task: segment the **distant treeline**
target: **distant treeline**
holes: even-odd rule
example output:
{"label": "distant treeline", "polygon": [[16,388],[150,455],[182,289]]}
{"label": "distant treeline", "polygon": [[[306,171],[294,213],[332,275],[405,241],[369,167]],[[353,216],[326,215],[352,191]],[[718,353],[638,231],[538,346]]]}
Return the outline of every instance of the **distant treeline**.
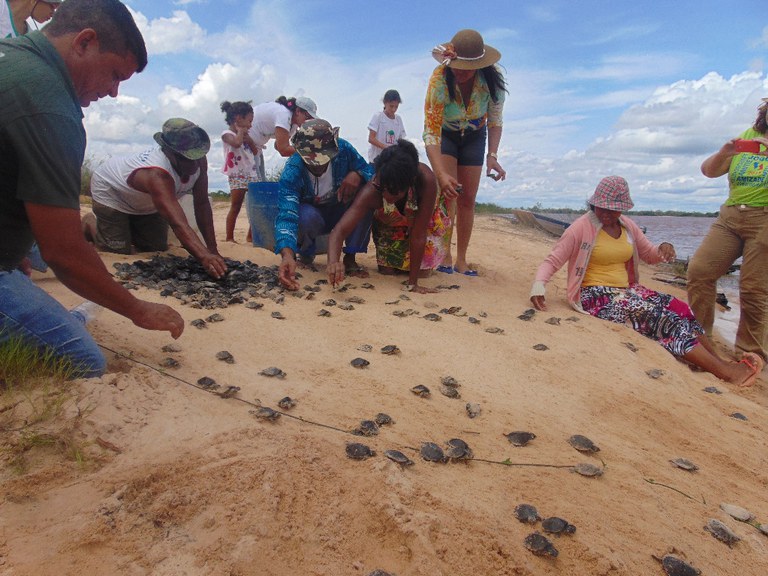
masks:
{"label": "distant treeline", "polygon": [[[512,208],[505,208],[492,203],[476,203],[476,213],[485,214],[511,214],[513,210],[520,209],[538,213],[575,214],[582,214],[586,209],[586,207],[581,209],[565,208],[545,208],[538,204],[530,207]],[[700,212],[669,210],[634,210],[627,212],[628,215],[639,216],[682,216],[705,217],[717,217],[718,212]]]}

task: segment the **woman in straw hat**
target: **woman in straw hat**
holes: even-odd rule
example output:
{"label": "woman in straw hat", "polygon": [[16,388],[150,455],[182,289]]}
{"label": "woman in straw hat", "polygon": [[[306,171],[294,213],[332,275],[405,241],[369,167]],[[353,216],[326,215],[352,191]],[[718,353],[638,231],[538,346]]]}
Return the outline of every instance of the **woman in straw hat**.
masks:
{"label": "woman in straw hat", "polygon": [[530,298],[536,309],[546,310],[545,285],[560,268],[567,263],[567,298],[571,305],[580,312],[621,324],[630,323],[636,331],[658,342],[671,353],[711,373],[725,381],[743,386],[751,386],[764,365],[758,354],[745,354],[741,362],[729,362],[720,358],[686,303],[667,294],[657,292],[639,284],[639,260],[652,264],[675,259],[674,246],[665,242],[657,246],[651,243],[636,224],[621,213],[634,207],[626,180],[618,176],[610,176],[602,179],[588,202],[590,210],[571,224],[537,271]]}
{"label": "woman in straw hat", "polygon": [[[425,103],[425,123],[423,136],[427,154],[443,195],[448,201],[457,229],[457,253],[454,267],[450,252],[451,231],[446,235],[447,257],[438,270],[447,273],[456,272],[475,277],[478,272],[469,268],[466,255],[473,226],[475,200],[485,159],[487,175],[495,180],[504,180],[506,173],[498,162],[497,154],[502,132],[502,115],[506,89],[505,81],[496,63],[500,58],[499,51],[484,43],[482,36],[474,30],[461,30],[447,43],[439,45],[432,50],[433,57],[441,63],[434,71],[429,82]],[[486,139],[488,143],[486,156]]]}

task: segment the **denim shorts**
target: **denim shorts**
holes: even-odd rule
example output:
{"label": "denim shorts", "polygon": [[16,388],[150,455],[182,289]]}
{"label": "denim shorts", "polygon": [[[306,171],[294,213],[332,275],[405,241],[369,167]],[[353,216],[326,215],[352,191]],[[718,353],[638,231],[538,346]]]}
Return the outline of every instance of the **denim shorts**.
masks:
{"label": "denim shorts", "polygon": [[451,156],[457,159],[458,166],[483,166],[485,157],[487,128],[484,126],[477,130],[454,131],[442,130],[441,137],[441,150],[442,154]]}

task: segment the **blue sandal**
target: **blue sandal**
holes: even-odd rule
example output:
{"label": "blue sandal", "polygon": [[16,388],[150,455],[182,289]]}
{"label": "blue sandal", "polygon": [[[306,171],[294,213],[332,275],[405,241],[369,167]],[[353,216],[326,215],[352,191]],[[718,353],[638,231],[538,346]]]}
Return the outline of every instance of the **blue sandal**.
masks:
{"label": "blue sandal", "polygon": [[453,274],[454,272],[454,268],[450,265],[440,265],[435,269],[439,272],[447,274]]}
{"label": "blue sandal", "polygon": [[477,277],[478,275],[478,271],[469,269],[463,272],[458,271],[455,267],[454,267],[453,271],[459,274],[461,274],[472,277]]}

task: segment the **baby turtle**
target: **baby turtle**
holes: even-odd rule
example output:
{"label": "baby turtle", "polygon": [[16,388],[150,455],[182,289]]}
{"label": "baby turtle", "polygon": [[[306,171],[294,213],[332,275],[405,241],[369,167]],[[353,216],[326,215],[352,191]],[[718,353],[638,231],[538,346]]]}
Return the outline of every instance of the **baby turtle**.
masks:
{"label": "baby turtle", "polygon": [[723,503],[719,506],[724,512],[733,518],[739,521],[744,522],[749,522],[754,518],[754,514],[747,510],[739,506],[731,504]]}
{"label": "baby turtle", "polygon": [[514,431],[504,435],[513,446],[520,447],[526,446],[530,441],[536,438],[536,436],[534,433],[525,431]]}
{"label": "baby turtle", "polygon": [[504,334],[504,330],[502,328],[496,327],[490,327],[485,329],[485,332],[492,334]]}
{"label": "baby turtle", "polygon": [[375,570],[368,574],[367,576],[397,576],[380,569],[375,569]]}
{"label": "baby turtle", "polygon": [[557,317],[551,317],[544,321],[546,323],[550,325],[559,326],[561,322],[561,318]]}
{"label": "baby turtle", "polygon": [[381,426],[386,425],[390,425],[394,423],[394,421],[388,414],[384,413],[378,413],[374,419],[377,425]]}
{"label": "baby turtle", "polygon": [[704,529],[712,534],[717,539],[725,543],[730,547],[737,542],[741,540],[741,538],[733,532],[730,528],[720,521],[716,519],[710,519],[704,527]]}
{"label": "baby turtle", "polygon": [[440,378],[440,380],[443,385],[455,388],[459,387],[460,385],[456,378],[455,378],[451,376],[445,376]]}
{"label": "baby turtle", "polygon": [[474,317],[470,316],[468,319],[469,323],[474,324],[479,324],[480,322],[480,320]]}
{"label": "baby turtle", "polygon": [[361,345],[357,347],[357,350],[364,352],[370,352],[374,349],[371,345],[367,344],[361,344]]}
{"label": "baby turtle", "polygon": [[216,353],[216,358],[229,364],[234,364],[235,360],[232,354],[225,350]]}
{"label": "baby turtle", "polygon": [[166,345],[161,348],[162,352],[169,353],[177,353],[182,351],[182,348],[177,344],[169,344],[167,345]]}
{"label": "baby turtle", "polygon": [[385,456],[391,460],[403,466],[410,466],[414,464],[414,462],[401,452],[397,450],[388,450],[384,452]]}
{"label": "baby turtle", "polygon": [[623,342],[624,346],[628,348],[630,351],[634,352],[638,352],[639,349],[631,342]]}
{"label": "baby turtle", "polygon": [[732,418],[744,421],[748,421],[748,417],[742,413],[738,412],[735,412],[729,415]]}
{"label": "baby turtle", "polygon": [[600,448],[596,445],[588,438],[582,435],[577,434],[571,436],[568,440],[568,442],[572,447],[578,451],[585,453],[594,453],[600,451]]}
{"label": "baby turtle", "polygon": [[168,357],[161,361],[160,366],[164,368],[178,368],[180,365],[179,361],[171,357]]}
{"label": "baby turtle", "polygon": [[327,299],[322,302],[323,307],[324,306],[331,307],[336,306],[336,301],[333,299]]}
{"label": "baby turtle", "polygon": [[460,395],[459,391],[455,388],[450,386],[444,385],[439,386],[440,393],[449,398],[456,399],[460,399]]}
{"label": "baby turtle", "polygon": [[378,435],[379,431],[379,428],[375,421],[369,420],[362,420],[357,428],[352,431],[352,434],[362,436],[371,436]]}
{"label": "baby turtle", "polygon": [[719,395],[723,394],[721,390],[714,386],[708,386],[704,388],[703,389],[704,392]]}
{"label": "baby turtle", "polygon": [[346,446],[346,453],[349,458],[356,460],[364,460],[375,455],[375,451],[363,444],[359,443],[348,443]]}
{"label": "baby turtle", "polygon": [[537,509],[532,505],[523,503],[517,505],[514,510],[513,513],[516,519],[523,523],[535,523],[542,519],[538,514]]}
{"label": "baby turtle", "polygon": [[265,406],[262,406],[258,408],[250,411],[250,413],[258,419],[270,421],[274,421],[278,419],[281,414],[273,409]]}
{"label": "baby turtle", "polygon": [[349,297],[345,300],[349,303],[354,304],[365,304],[365,300],[361,297],[357,296],[351,296]]}
{"label": "baby turtle", "polygon": [[423,398],[427,398],[430,396],[430,392],[429,388],[423,385],[417,385],[413,387],[412,386],[411,391],[418,396]]}
{"label": "baby turtle", "polygon": [[434,313],[430,313],[423,316],[424,319],[430,321],[437,322],[435,321],[439,321],[443,318],[439,315]]}
{"label": "baby turtle", "polygon": [[535,350],[540,351],[544,351],[549,350],[549,347],[542,343],[538,343],[540,344],[535,344],[532,348]]}
{"label": "baby turtle", "polygon": [[368,282],[366,282],[361,284],[361,288],[366,289],[375,289],[375,285],[372,284]]}
{"label": "baby turtle", "polygon": [[669,554],[661,558],[653,556],[657,561],[661,562],[663,570],[667,576],[698,576],[702,573],[700,570],[688,564],[676,556]]}
{"label": "baby turtle", "polygon": [[245,305],[246,308],[256,310],[263,308],[264,304],[259,302],[252,301],[248,301]]}
{"label": "baby turtle", "polygon": [[442,448],[436,444],[431,442],[426,442],[421,445],[420,453],[423,459],[427,461],[436,462],[445,462],[446,458]]}
{"label": "baby turtle", "polygon": [[558,557],[558,551],[547,538],[538,532],[534,532],[526,537],[524,541],[524,545],[529,551],[538,556],[545,556]]}
{"label": "baby turtle", "polygon": [[603,475],[603,469],[599,467],[589,463],[579,463],[573,467],[572,471],[586,477],[598,477]]}
{"label": "baby turtle", "polygon": [[288,410],[296,406],[296,401],[290,397],[287,396],[278,401],[278,407],[285,410]]}
{"label": "baby turtle", "polygon": [[350,311],[355,309],[353,305],[349,303],[345,302],[337,305],[338,308],[342,310],[349,311]]}
{"label": "baby turtle", "polygon": [[206,322],[212,323],[217,322],[221,322],[225,320],[225,319],[221,314],[215,313],[205,318]]}
{"label": "baby turtle", "polygon": [[647,370],[646,373],[650,378],[654,379],[658,379],[664,375],[665,373],[663,370],[654,368],[654,369]]}
{"label": "baby turtle", "polygon": [[287,374],[278,367],[269,367],[260,371],[259,374],[265,376],[269,377],[273,377],[281,379],[285,378]]}
{"label": "baby turtle", "polygon": [[576,532],[576,527],[568,522],[564,519],[557,517],[550,517],[542,521],[542,529],[546,532],[559,535],[560,534],[572,534]]}
{"label": "baby turtle", "polygon": [[676,458],[670,461],[670,463],[679,468],[684,470],[693,472],[698,471],[699,467],[691,461],[684,458]]}
{"label": "baby turtle", "polygon": [[473,419],[480,415],[481,411],[481,406],[477,403],[468,403],[465,405],[465,409],[469,418]]}
{"label": "baby turtle", "polygon": [[366,368],[370,363],[369,361],[363,358],[357,357],[359,358],[354,358],[350,363],[353,367],[361,369]]}
{"label": "baby turtle", "polygon": [[524,321],[529,321],[533,318],[536,313],[536,309],[530,308],[526,310],[520,315],[517,318]]}
{"label": "baby turtle", "polygon": [[387,355],[395,355],[400,353],[400,349],[395,345],[387,345],[381,348],[381,353]]}
{"label": "baby turtle", "polygon": [[240,390],[240,387],[231,385],[225,388],[224,390],[215,392],[217,395],[224,399],[234,398]]}
{"label": "baby turtle", "polygon": [[331,316],[331,312],[325,309],[321,309],[318,313],[318,316],[323,317],[329,317]]}
{"label": "baby turtle", "polygon": [[204,319],[195,319],[190,322],[191,325],[199,329],[207,328],[207,325]]}
{"label": "baby turtle", "polygon": [[198,379],[197,384],[201,387],[207,390],[218,388],[219,386],[215,381],[215,380],[209,377],[205,376]]}
{"label": "baby turtle", "polygon": [[454,438],[447,441],[448,448],[446,452],[447,457],[452,460],[469,460],[473,458],[473,452],[466,442],[458,438]]}

